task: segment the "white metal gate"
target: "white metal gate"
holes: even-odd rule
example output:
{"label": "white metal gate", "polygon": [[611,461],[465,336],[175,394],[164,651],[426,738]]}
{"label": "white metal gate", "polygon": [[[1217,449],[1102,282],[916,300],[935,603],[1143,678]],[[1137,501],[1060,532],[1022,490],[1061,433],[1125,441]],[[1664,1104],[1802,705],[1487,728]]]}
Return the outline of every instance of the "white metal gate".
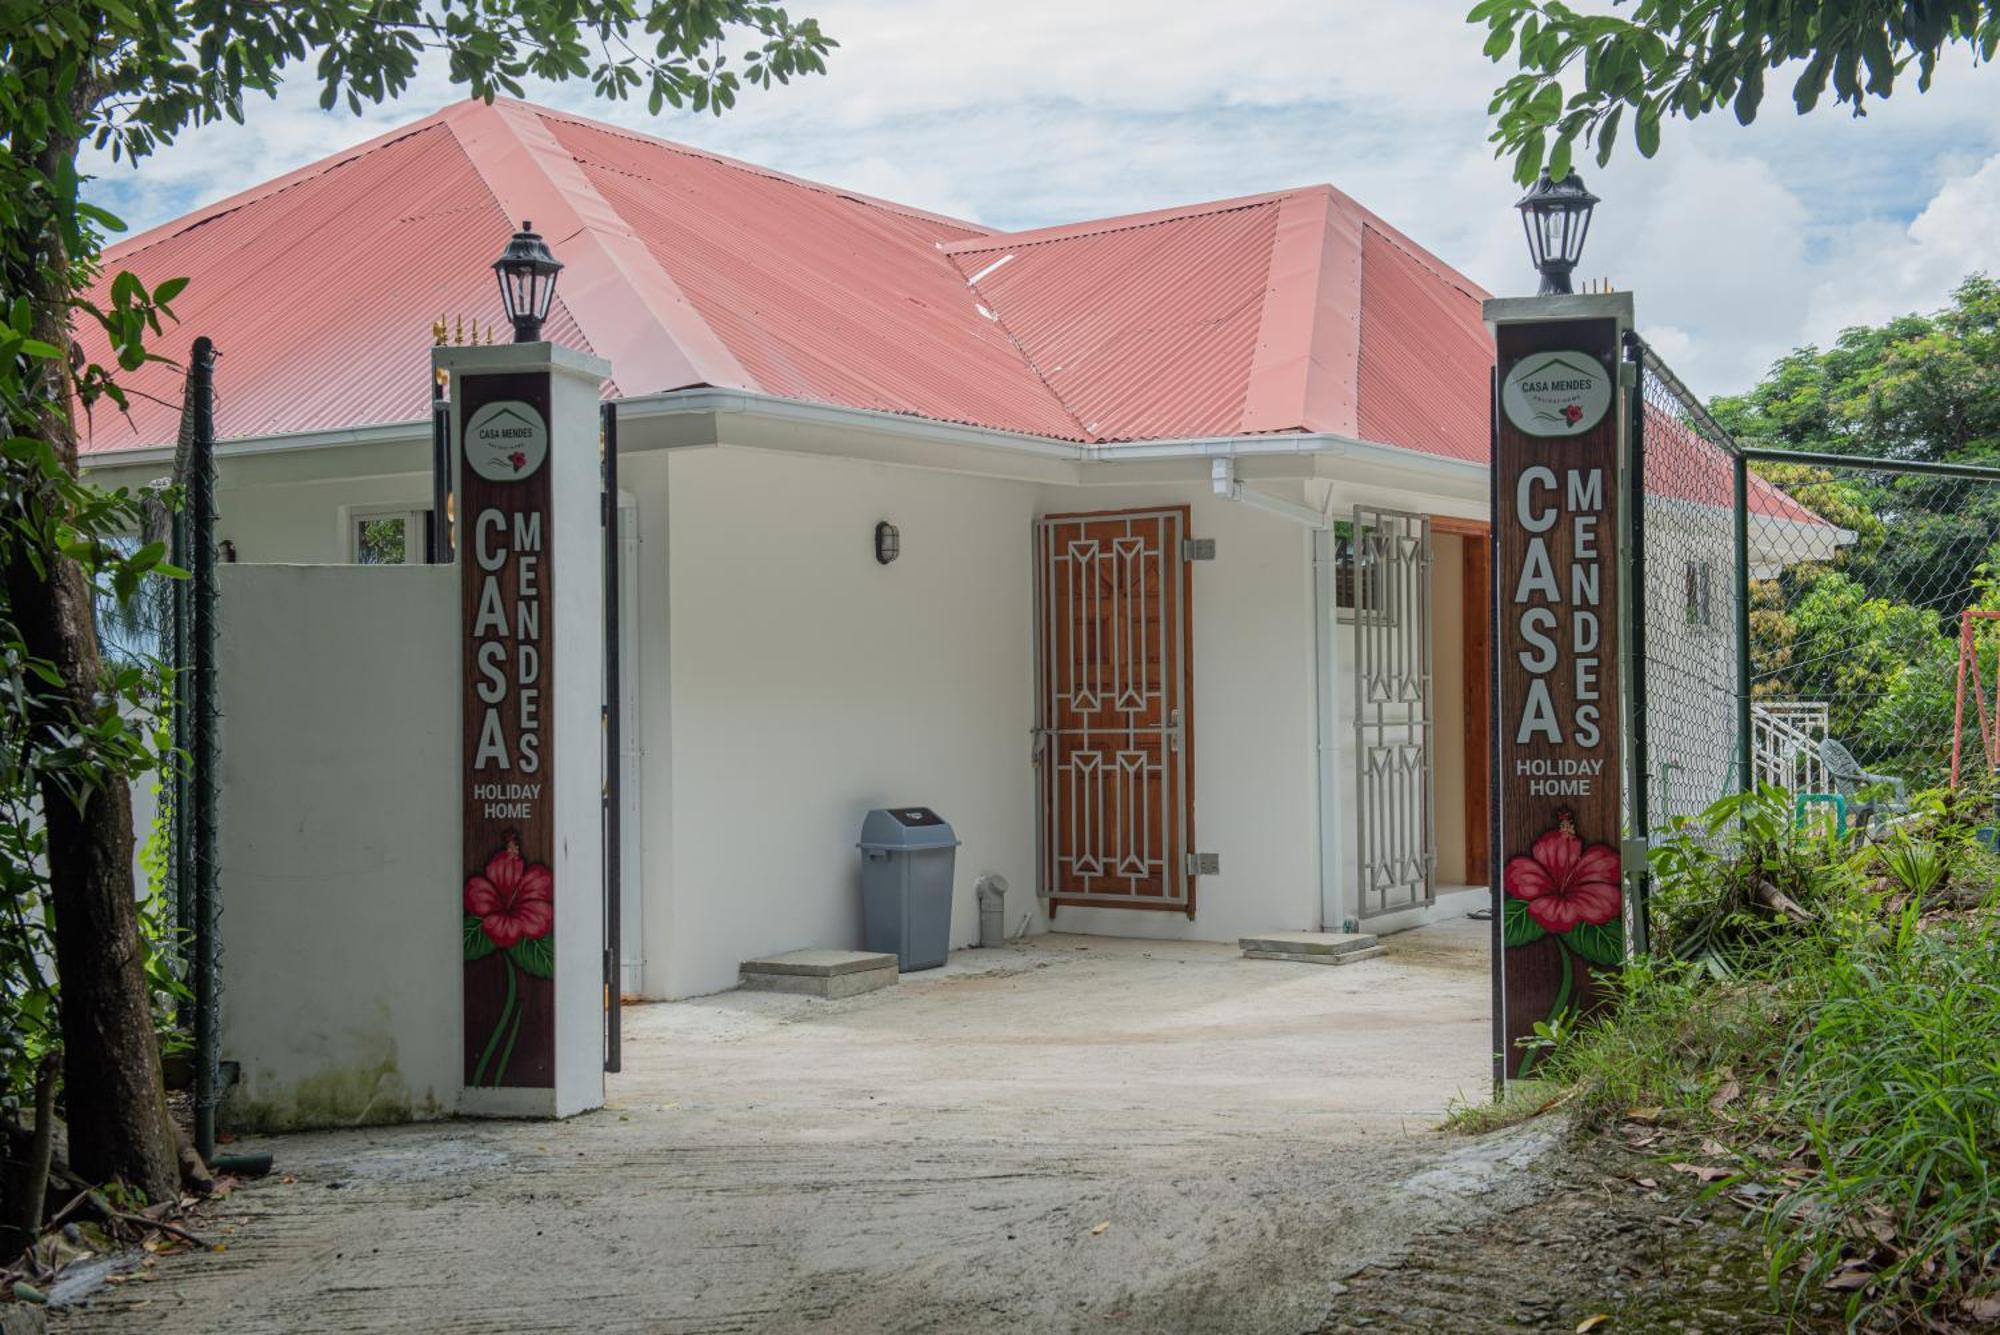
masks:
{"label": "white metal gate", "polygon": [[1431,559],[1429,519],[1423,515],[1356,505],[1352,529],[1356,710],[1356,796],[1359,870],[1357,915],[1362,919],[1433,903],[1436,856],[1433,810]]}

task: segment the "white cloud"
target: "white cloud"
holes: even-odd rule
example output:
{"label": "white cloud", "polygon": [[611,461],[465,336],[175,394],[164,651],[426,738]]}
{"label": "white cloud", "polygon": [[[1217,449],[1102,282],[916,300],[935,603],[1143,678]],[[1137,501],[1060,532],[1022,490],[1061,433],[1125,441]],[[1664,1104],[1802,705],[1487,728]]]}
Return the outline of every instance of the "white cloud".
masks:
{"label": "white cloud", "polygon": [[[790,0],[841,41],[827,76],[745,96],[726,118],[681,113],[649,121],[641,104],[594,105],[585,86],[536,90],[538,99],[816,179],[1003,227],[1034,226],[1326,180],[1338,185],[1495,292],[1530,288],[1510,179],[1486,147],[1485,101],[1503,72],[1480,55],[1483,30],[1462,22],[1469,0],[1237,0],[1225,6],[1181,0],[1025,0],[973,6],[958,0]],[[1746,130],[1726,115],[1672,126],[1660,157],[1645,162],[1625,143],[1608,172],[1585,171],[1604,202],[1583,268],[1637,292],[1642,326],[1680,342],[1673,360],[1701,391],[1739,390],[1794,343],[1827,337],[1843,323],[1938,305],[1966,270],[1993,266],[2000,213],[2000,73],[1956,61],[1922,97],[1910,86],[1859,122],[1832,108],[1798,119],[1775,87],[1762,120]],[[105,164],[98,194],[139,227],[232,192],[444,105],[455,93],[435,66],[393,107],[354,117],[319,113],[304,79],[251,110],[249,126],[209,126],[132,172]]]}
{"label": "white cloud", "polygon": [[1889,222],[1853,229],[1835,272],[1822,279],[1811,292],[1805,327],[1814,339],[1824,341],[1851,325],[1872,323],[1937,304],[1939,293],[1950,289],[1967,273],[1981,269],[2000,274],[2000,153],[1968,172],[1948,179],[1916,218],[1900,229]]}

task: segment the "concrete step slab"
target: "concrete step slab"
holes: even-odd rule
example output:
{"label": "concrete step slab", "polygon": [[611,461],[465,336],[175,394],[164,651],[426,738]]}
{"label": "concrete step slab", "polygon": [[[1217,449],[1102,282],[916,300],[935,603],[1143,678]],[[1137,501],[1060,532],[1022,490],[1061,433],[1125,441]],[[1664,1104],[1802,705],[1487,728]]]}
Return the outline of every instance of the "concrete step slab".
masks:
{"label": "concrete step slab", "polygon": [[741,986],[746,990],[778,992],[830,999],[849,997],[896,984],[900,978],[895,954],[840,950],[806,949],[744,962],[740,967]]}
{"label": "concrete step slab", "polygon": [[1274,960],[1332,966],[1351,964],[1383,956],[1388,952],[1381,945],[1338,953],[1243,950],[1243,957],[1247,959]]}
{"label": "concrete step slab", "polygon": [[1258,952],[1338,956],[1370,949],[1379,944],[1375,934],[1363,933],[1308,932],[1275,932],[1239,938],[1239,946],[1245,953]]}

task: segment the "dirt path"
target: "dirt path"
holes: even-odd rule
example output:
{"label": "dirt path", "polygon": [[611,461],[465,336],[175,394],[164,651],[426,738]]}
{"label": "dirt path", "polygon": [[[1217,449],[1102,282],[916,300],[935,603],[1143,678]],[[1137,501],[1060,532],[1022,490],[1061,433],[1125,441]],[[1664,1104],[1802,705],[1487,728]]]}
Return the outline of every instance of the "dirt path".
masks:
{"label": "dirt path", "polygon": [[1292,1332],[1320,1327],[1342,1295],[1334,1279],[1508,1204],[1548,1138],[1533,1130],[1469,1144],[1430,1131],[1453,1096],[1483,1087],[1486,1064],[1484,927],[1456,923],[1398,937],[1388,958],[1343,968],[1242,961],[1231,948],[1056,937],[1009,952],[978,952],[885,992],[833,1004],[749,993],[629,1010],[627,1064],[604,1111],[563,1124],[448,1123],[273,1139],[282,1175],[238,1191],[204,1224],[228,1249],[173,1260],[65,1319],[86,1329],[278,1331],[935,1331],[1092,1330]]}
{"label": "dirt path", "polygon": [[1405,1253],[1348,1276],[1327,1315],[1321,1335],[1359,1330],[1481,1332],[1539,1330],[1571,1332],[1600,1315],[1599,1335],[1737,1331],[1806,1333],[1841,1329],[1828,1304],[1789,1323],[1772,1314],[1757,1223],[1726,1201],[1705,1201],[1698,1188],[1653,1157],[1622,1145],[1616,1136],[1578,1137],[1567,1127],[1554,1123],[1546,1131],[1565,1142],[1507,1181],[1503,1192],[1467,1223],[1454,1222],[1415,1240]]}

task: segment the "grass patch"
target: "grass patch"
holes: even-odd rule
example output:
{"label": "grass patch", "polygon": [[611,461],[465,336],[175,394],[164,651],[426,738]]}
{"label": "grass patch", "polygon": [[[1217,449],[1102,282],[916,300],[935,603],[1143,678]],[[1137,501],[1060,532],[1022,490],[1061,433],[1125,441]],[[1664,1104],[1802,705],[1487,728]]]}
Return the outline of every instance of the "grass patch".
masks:
{"label": "grass patch", "polygon": [[[1664,1146],[1679,1168],[1763,1213],[1772,1295],[1793,1314],[1829,1296],[1844,1302],[1850,1328],[1885,1328],[1920,1322],[1982,1326],[2000,1321],[2000,915],[1993,906],[2000,871],[1945,802],[1885,842],[1856,848],[1793,832],[1781,798],[1739,799],[1657,857],[1661,957],[1627,969],[1618,1006],[1587,1021],[1546,1059],[1545,1077],[1562,1083],[1586,1124],[1637,1119],[1669,1129]],[[1510,1124],[1551,1101],[1545,1084],[1480,1116],[1454,1114],[1454,1128],[1475,1130]]]}
{"label": "grass patch", "polygon": [[1462,1096],[1452,1101],[1440,1129],[1461,1135],[1478,1135],[1520,1124],[1554,1109],[1569,1097],[1569,1088],[1557,1081],[1527,1079],[1511,1082],[1500,1099],[1468,1099]]}

